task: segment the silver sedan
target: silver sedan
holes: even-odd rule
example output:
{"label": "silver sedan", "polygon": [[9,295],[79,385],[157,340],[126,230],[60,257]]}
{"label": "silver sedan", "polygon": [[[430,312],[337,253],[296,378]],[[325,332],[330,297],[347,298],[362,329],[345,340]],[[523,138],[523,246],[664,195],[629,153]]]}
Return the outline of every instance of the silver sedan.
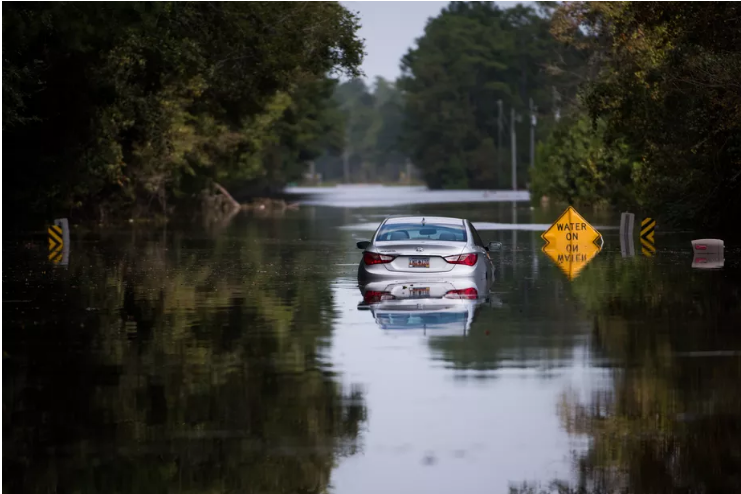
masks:
{"label": "silver sedan", "polygon": [[374,281],[385,280],[429,280],[443,278],[447,279],[463,277],[492,281],[494,268],[490,256],[490,251],[497,250],[502,246],[499,242],[484,244],[475,228],[468,220],[459,218],[411,216],[388,218],[382,222],[370,241],[361,241],[356,244],[358,248],[363,249],[363,257],[359,264],[358,279],[361,285]]}

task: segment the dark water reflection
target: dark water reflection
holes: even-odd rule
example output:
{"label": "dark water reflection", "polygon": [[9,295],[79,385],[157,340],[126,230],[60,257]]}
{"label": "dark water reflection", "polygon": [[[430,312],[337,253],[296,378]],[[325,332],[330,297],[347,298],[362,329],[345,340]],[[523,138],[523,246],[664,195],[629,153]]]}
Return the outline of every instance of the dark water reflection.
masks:
{"label": "dark water reflection", "polygon": [[286,239],[312,233],[307,222],[260,220],[243,223],[233,232],[213,238],[198,233],[183,235],[160,232],[92,235],[74,244],[70,270],[41,268],[29,252],[9,246],[4,253],[3,293],[4,407],[4,492],[220,492],[319,492],[325,489],[337,458],[357,451],[359,430],[366,418],[362,392],[341,386],[325,356],[335,312],[330,288],[333,247],[320,239],[303,241],[298,248]]}
{"label": "dark water reflection", "polygon": [[614,491],[617,486],[628,492],[741,492],[741,331],[741,290],[737,270],[706,272],[688,270],[685,258],[679,266],[670,260],[640,258],[630,261],[607,256],[596,270],[586,273],[574,286],[574,292],[592,316],[593,352],[609,360],[614,369],[610,388],[590,394],[585,400],[566,393],[559,412],[565,427],[572,434],[587,435],[592,442],[589,452],[578,460],[581,485],[600,491]]}
{"label": "dark water reflection", "polygon": [[[692,270],[688,234],[657,234],[657,257],[622,259],[617,238],[608,229],[605,249],[572,283],[541,253],[539,232],[500,224],[550,222],[558,213],[498,203],[419,205],[392,208],[308,207],[281,215],[240,216],[218,229],[194,226],[75,234],[68,269],[45,266],[42,239],[6,240],[3,249],[3,492],[238,492],[283,493],[306,492],[370,493],[445,492],[741,492],[741,293],[737,250],[728,249],[723,271]],[[504,242],[490,299],[466,311],[465,331],[386,330],[370,311],[357,308],[363,298],[354,279],[359,252],[353,246],[386,213],[466,215],[475,222],[498,224],[481,232],[484,239]],[[613,225],[615,217],[591,215],[594,224]]]}

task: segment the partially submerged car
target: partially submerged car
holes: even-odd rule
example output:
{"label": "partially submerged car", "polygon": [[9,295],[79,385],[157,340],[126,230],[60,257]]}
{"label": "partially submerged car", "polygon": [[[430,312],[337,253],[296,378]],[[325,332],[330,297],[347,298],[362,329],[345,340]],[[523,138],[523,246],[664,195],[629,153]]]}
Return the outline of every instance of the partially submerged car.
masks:
{"label": "partially submerged car", "polygon": [[500,248],[502,244],[494,242],[485,245],[469,220],[459,218],[411,216],[386,218],[374,234],[371,240],[357,242],[356,246],[364,251],[358,270],[358,279],[361,284],[377,280],[405,279],[431,279],[438,276],[448,279],[461,277],[486,280],[490,281],[493,277],[494,268],[489,253]]}

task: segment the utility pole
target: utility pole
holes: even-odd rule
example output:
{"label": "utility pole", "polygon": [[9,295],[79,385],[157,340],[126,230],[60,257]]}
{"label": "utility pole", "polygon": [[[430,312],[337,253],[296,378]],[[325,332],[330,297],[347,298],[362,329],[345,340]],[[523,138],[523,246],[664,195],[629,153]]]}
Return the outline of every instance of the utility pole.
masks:
{"label": "utility pole", "polygon": [[517,190],[517,159],[516,142],[516,138],[515,119],[516,119],[514,106],[511,109],[510,127],[511,131],[511,152],[512,174],[512,190],[515,191]]}
{"label": "utility pole", "polygon": [[530,114],[531,118],[530,123],[530,167],[534,169],[535,163],[535,137],[536,115],[536,109],[532,98],[529,99]]}
{"label": "utility pole", "polygon": [[[517,227],[514,227],[512,231],[512,245],[513,267],[513,278],[517,279],[515,275],[517,267]],[[518,225],[517,212],[517,205],[516,201],[512,201],[512,221],[513,225]]]}
{"label": "utility pole", "polygon": [[347,150],[347,149],[343,151],[343,165],[344,177],[344,181],[346,184],[350,182],[349,169],[349,154]]}
{"label": "utility pole", "polygon": [[501,180],[498,178],[502,176],[503,166],[503,158],[502,160],[503,152],[502,142],[503,120],[503,102],[500,98],[497,102],[498,110],[498,116],[497,121],[498,125],[497,144],[497,158],[498,172],[497,180],[498,184],[501,184]]}
{"label": "utility pole", "polygon": [[313,160],[309,162],[309,170],[310,180],[312,185],[316,185],[317,180],[316,179],[316,170],[315,163]]}
{"label": "utility pole", "polygon": [[555,120],[557,123],[560,119],[561,115],[560,105],[561,97],[555,86],[552,86],[552,94]]}
{"label": "utility pole", "polygon": [[350,183],[349,157],[349,149],[350,145],[349,140],[349,133],[347,127],[345,129],[345,145],[343,151],[343,157],[342,155],[343,163],[344,181],[346,184]]}

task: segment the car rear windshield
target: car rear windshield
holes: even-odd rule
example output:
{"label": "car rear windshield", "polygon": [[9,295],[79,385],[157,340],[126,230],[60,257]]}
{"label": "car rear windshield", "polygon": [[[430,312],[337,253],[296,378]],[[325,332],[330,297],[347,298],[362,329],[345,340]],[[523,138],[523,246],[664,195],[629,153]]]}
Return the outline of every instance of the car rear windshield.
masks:
{"label": "car rear windshield", "polygon": [[393,241],[416,240],[439,240],[444,241],[467,242],[467,237],[464,225],[444,224],[399,223],[397,223],[383,225],[377,234],[376,241]]}

